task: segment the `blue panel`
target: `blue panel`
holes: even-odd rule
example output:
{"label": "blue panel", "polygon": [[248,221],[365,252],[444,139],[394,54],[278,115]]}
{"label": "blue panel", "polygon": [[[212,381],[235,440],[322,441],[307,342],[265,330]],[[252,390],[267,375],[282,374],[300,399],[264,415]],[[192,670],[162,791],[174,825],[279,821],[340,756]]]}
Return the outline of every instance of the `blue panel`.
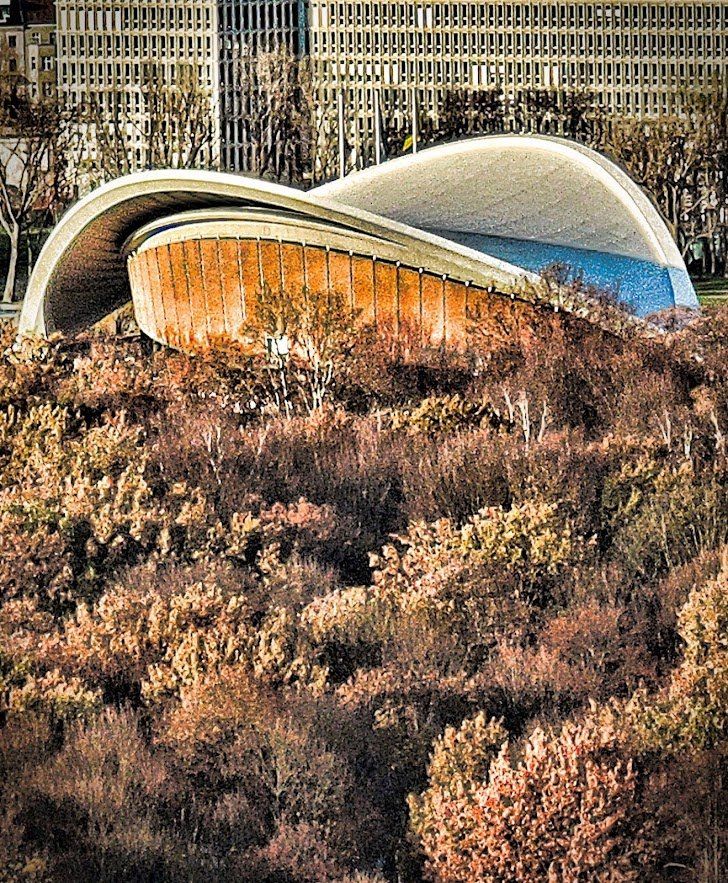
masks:
{"label": "blue panel", "polygon": [[528,240],[522,240],[456,231],[436,231],[432,232],[484,253],[531,271],[539,273],[554,264],[563,264],[570,268],[574,276],[580,276],[586,284],[615,294],[618,300],[626,304],[640,317],[677,306],[699,309],[699,303],[692,284],[685,270],[666,267],[650,262],[617,255]]}

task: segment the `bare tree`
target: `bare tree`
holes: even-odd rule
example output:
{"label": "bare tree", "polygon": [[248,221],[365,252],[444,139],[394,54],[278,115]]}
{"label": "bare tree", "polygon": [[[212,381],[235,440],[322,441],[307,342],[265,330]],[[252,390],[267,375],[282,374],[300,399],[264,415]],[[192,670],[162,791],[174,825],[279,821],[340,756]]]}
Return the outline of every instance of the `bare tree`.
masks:
{"label": "bare tree", "polygon": [[20,79],[0,79],[0,225],[9,242],[9,257],[3,299],[7,303],[15,300],[21,241],[33,225],[43,228],[50,225],[72,198],[73,189],[68,158],[72,152],[74,114],[53,99],[29,100]]}
{"label": "bare tree", "polygon": [[157,65],[145,65],[144,83],[137,87],[138,105],[134,102],[134,89],[121,93],[110,93],[95,98],[84,108],[83,120],[91,145],[86,161],[92,182],[108,180],[139,170],[162,168],[190,168],[211,164],[215,130],[211,97],[191,71],[183,71],[177,82],[167,85]]}
{"label": "bare tree", "polygon": [[250,171],[275,180],[299,183],[311,176],[312,168],[328,167],[330,163],[331,145],[335,132],[329,113],[323,112],[317,114],[311,65],[309,61],[297,58],[288,48],[281,47],[275,50],[241,57],[239,63],[241,141],[249,146]]}
{"label": "bare tree", "polygon": [[605,130],[600,147],[625,167],[632,177],[651,194],[674,229],[678,244],[686,258],[695,243],[702,242],[710,257],[713,272],[721,262],[725,267],[728,231],[726,227],[728,207],[728,87],[721,83],[705,94],[688,94],[674,111],[652,120],[641,121],[628,118],[612,118]]}

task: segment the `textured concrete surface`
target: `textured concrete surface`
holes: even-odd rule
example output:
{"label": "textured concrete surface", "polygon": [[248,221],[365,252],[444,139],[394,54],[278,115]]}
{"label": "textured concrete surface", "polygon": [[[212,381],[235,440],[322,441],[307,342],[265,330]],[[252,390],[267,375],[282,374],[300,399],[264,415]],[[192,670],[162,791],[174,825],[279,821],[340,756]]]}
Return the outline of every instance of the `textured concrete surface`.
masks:
{"label": "textured concrete surface", "polygon": [[528,136],[494,136],[463,141],[406,156],[319,187],[312,193],[436,234],[536,272],[558,261],[582,272],[586,281],[602,287],[623,288],[624,296],[643,314],[677,305],[698,308],[698,303],[681,255],[666,224],[648,197],[624,171],[596,152],[575,143],[556,138]]}

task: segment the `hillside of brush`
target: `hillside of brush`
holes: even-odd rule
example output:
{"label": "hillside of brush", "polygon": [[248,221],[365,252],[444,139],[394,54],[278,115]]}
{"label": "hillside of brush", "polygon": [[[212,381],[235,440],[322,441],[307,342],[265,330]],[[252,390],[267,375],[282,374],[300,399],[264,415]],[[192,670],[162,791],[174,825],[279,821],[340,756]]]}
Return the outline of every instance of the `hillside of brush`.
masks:
{"label": "hillside of brush", "polygon": [[272,883],[410,881],[712,881],[726,880],[724,819],[728,656],[728,309],[663,338],[619,340],[563,315],[526,343],[510,341],[448,355],[362,333],[319,359],[297,358],[282,366],[231,352],[190,356],[159,348],[143,338],[88,335],[7,349],[0,365],[0,881],[268,881]]}

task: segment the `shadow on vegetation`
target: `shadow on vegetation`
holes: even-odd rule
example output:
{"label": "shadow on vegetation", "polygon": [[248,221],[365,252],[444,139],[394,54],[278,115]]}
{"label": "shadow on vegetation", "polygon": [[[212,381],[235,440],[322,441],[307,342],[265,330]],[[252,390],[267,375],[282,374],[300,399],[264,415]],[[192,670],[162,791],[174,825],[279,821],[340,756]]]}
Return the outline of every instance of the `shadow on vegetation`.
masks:
{"label": "shadow on vegetation", "polygon": [[[0,778],[0,879],[57,880],[415,881],[681,880],[725,880],[725,831],[720,827],[725,775],[728,496],[728,311],[720,312],[656,340],[619,340],[567,316],[546,317],[538,334],[522,343],[474,339],[468,352],[446,355],[363,334],[335,360],[319,408],[281,399],[281,366],[233,352],[187,357],[140,340],[88,335],[8,349],[0,366]],[[285,384],[310,382],[310,364],[286,364]]]}

